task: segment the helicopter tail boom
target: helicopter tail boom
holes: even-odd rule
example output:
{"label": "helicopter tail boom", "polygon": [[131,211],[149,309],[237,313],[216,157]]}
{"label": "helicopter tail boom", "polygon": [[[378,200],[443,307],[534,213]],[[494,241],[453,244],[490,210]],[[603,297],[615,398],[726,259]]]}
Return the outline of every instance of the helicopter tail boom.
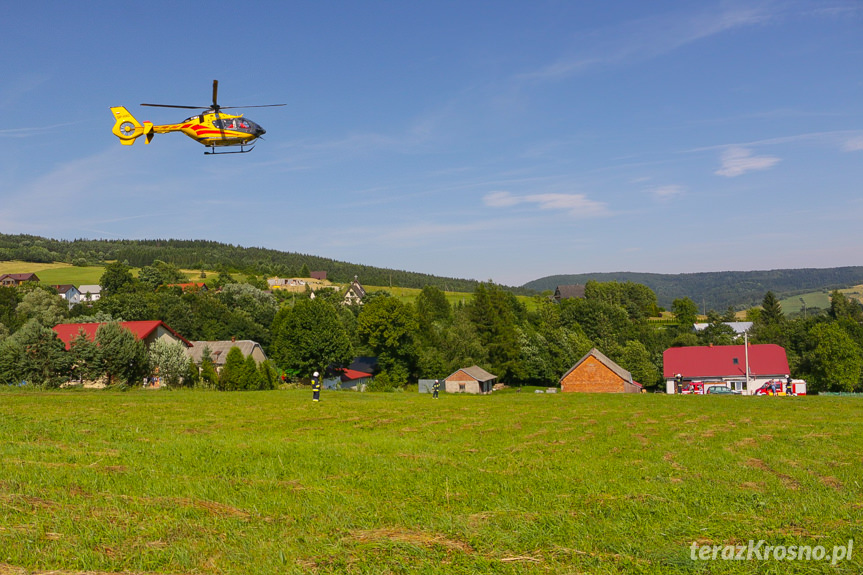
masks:
{"label": "helicopter tail boom", "polygon": [[152,122],[144,122],[143,125],[135,118],[130,114],[126,108],[122,107],[112,107],[111,110],[115,117],[116,121],[112,131],[120,140],[122,145],[133,145],[136,139],[142,135],[146,135],[145,143],[149,144],[154,135],[153,126]]}

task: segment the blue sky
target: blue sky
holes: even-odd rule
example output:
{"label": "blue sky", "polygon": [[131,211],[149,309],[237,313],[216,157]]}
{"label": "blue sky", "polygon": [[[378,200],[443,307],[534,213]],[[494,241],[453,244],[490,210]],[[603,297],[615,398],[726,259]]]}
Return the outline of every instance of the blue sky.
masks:
{"label": "blue sky", "polygon": [[[173,238],[204,239],[318,255],[356,263],[516,285],[551,274],[621,271],[665,273],[863,265],[863,3],[856,0],[703,2],[584,1],[462,2],[15,2],[5,9],[7,25],[0,39],[0,231],[63,238]],[[112,132],[111,106],[124,105],[139,119],[167,125],[184,119],[187,111],[139,107],[142,102],[209,105],[213,78],[219,80],[221,105],[288,104],[245,112],[269,132],[250,155],[204,156],[204,147],[181,134],[157,135],[150,145],[122,146]]]}

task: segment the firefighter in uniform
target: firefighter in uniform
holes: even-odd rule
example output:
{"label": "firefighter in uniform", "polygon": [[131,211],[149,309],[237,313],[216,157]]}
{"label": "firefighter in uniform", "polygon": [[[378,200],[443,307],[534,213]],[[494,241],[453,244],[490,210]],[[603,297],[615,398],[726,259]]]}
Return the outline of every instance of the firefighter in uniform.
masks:
{"label": "firefighter in uniform", "polygon": [[679,394],[682,392],[683,384],[683,379],[682,374],[678,373],[675,378],[676,389],[676,393]]}
{"label": "firefighter in uniform", "polygon": [[313,401],[318,402],[320,398],[321,386],[321,381],[319,372],[315,371],[312,378]]}
{"label": "firefighter in uniform", "polygon": [[437,399],[440,388],[440,383],[438,379],[437,378],[434,382],[432,389],[433,389],[433,399]]}

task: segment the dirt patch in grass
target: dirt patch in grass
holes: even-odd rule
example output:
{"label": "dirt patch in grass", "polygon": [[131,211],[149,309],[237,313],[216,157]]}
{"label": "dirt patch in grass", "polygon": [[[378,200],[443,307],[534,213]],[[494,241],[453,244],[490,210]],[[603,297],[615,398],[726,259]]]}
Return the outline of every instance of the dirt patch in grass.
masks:
{"label": "dirt patch in grass", "polygon": [[797,490],[800,488],[800,484],[792,477],[786,474],[784,474],[773,469],[761,459],[753,458],[749,458],[745,463],[746,466],[765,471],[779,478],[786,488],[792,490]]}
{"label": "dirt patch in grass", "polygon": [[832,488],[836,490],[841,490],[844,486],[840,480],[835,477],[831,476],[820,476],[819,478],[822,483],[826,486]]}
{"label": "dirt patch in grass", "polygon": [[408,543],[425,547],[443,547],[450,550],[456,550],[468,554],[476,553],[474,549],[468,543],[449,538],[439,534],[432,534],[420,531],[386,528],[369,530],[358,530],[350,532],[350,538],[361,543],[394,542]]}
{"label": "dirt patch in grass", "polygon": [[29,506],[32,508],[54,508],[60,506],[56,502],[37,497],[20,494],[0,494],[0,502],[3,502],[5,507],[7,505],[14,508],[15,505],[22,504]]}

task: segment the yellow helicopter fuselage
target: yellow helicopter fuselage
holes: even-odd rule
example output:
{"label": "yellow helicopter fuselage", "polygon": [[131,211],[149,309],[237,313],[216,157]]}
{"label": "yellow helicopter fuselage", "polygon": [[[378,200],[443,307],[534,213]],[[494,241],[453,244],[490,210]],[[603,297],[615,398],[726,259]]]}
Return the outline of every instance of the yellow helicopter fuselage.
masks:
{"label": "yellow helicopter fuselage", "polygon": [[149,144],[154,134],[180,132],[208,147],[237,146],[249,145],[266,132],[260,125],[239,115],[231,115],[220,112],[206,111],[198,115],[192,116],[178,124],[156,125],[150,122],[139,123],[124,107],[112,107],[111,110],[115,117],[116,121],[112,131],[120,140],[123,145],[132,145],[139,136],[145,136],[145,142]]}

